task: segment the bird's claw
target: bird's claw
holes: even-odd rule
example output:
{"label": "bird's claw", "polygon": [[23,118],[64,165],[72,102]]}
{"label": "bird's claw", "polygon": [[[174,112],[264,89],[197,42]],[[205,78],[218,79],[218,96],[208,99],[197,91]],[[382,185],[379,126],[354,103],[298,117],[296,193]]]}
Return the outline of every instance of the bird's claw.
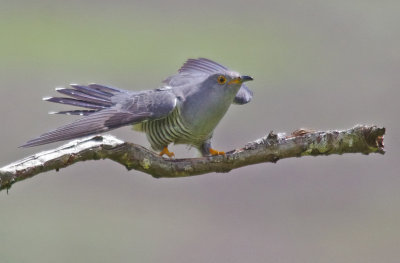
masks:
{"label": "bird's claw", "polygon": [[164,154],[171,158],[176,156],[175,155],[174,153],[169,151],[168,148],[169,147],[164,147],[163,149],[159,154],[159,156],[163,156]]}
{"label": "bird's claw", "polygon": [[214,149],[210,148],[209,151],[212,156],[221,155],[225,155],[225,152],[221,151],[218,151]]}

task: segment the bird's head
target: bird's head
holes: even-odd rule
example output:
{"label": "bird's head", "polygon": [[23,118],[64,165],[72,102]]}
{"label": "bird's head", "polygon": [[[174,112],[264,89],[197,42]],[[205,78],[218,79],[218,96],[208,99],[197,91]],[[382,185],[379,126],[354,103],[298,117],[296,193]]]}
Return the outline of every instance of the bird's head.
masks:
{"label": "bird's head", "polygon": [[[200,88],[199,91],[205,96],[210,97],[208,96],[214,97],[218,100],[224,101],[228,104],[235,103],[236,97],[240,90],[245,90],[245,95],[248,93],[249,96],[243,96],[239,97],[243,100],[247,100],[246,103],[251,99],[252,94],[251,92],[244,83],[245,82],[253,80],[253,78],[249,76],[240,74],[236,72],[232,71],[225,70],[223,71],[215,72],[206,76],[200,84]],[[237,103],[242,105],[243,103]]]}
{"label": "bird's head", "polygon": [[186,87],[193,91],[194,88],[205,96],[209,95],[222,96],[228,100],[232,99],[234,104],[244,104],[249,102],[252,98],[253,92],[243,83],[254,79],[251,77],[246,75],[242,75],[234,71],[229,70],[228,68],[220,64],[205,58],[201,58],[197,59],[188,59],[179,70],[178,74],[171,76],[164,80],[164,83],[170,87]]}

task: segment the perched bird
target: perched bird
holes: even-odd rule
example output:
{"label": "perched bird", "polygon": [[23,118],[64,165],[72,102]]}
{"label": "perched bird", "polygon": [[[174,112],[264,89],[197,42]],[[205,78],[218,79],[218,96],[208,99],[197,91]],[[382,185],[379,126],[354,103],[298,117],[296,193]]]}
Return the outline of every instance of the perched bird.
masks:
{"label": "perched bird", "polygon": [[71,84],[71,88],[57,88],[56,91],[70,97],[48,97],[43,100],[58,103],[71,105],[87,109],[53,112],[55,114],[80,115],[84,117],[73,122],[43,134],[37,138],[29,141],[21,147],[30,147],[102,133],[125,125],[134,125],[134,129],[145,133],[153,149],[159,151],[161,156],[165,154],[170,157],[175,155],[167,149],[170,143],[191,145],[199,150],[203,156],[210,155],[219,155],[225,153],[211,148],[211,138],[215,128],[227,111],[231,104],[246,104],[251,100],[253,94],[243,82],[254,80],[249,76],[241,75],[213,61],[203,58],[197,59],[188,59],[179,70],[178,73],[165,79],[161,87],[155,90],[135,91],[124,90],[97,84],[91,84],[86,86]]}

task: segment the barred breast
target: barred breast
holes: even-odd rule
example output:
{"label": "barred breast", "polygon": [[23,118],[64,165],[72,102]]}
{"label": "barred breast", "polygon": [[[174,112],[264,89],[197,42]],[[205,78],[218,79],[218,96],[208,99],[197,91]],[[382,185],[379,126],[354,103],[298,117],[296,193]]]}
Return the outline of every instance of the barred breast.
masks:
{"label": "barred breast", "polygon": [[167,117],[160,119],[148,121],[135,125],[133,129],[140,131],[145,132],[150,143],[152,148],[155,150],[161,150],[167,146],[171,143],[180,144],[189,144],[198,147],[210,136],[198,136],[194,135],[184,122],[181,117],[179,107],[176,107]]}

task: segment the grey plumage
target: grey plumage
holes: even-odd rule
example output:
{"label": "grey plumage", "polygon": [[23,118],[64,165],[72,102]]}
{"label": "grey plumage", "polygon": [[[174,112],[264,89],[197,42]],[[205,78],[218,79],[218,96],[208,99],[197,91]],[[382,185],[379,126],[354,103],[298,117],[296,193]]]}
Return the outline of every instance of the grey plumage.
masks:
{"label": "grey plumage", "polygon": [[134,125],[135,129],[146,133],[148,139],[153,149],[160,150],[172,143],[179,144],[189,144],[199,149],[203,155],[209,154],[211,146],[210,141],[213,131],[231,104],[244,104],[250,101],[253,94],[242,82],[252,80],[249,76],[242,76],[211,60],[202,58],[187,60],[179,70],[178,74],[168,77],[160,88],[153,90],[137,91],[130,91],[94,84],[85,86],[74,84],[69,88],[59,88],[55,90],[70,97],[56,97],[44,98],[48,101],[82,107],[87,109],[53,112],[57,114],[82,115],[82,118],[44,134],[26,143],[21,147],[29,147],[96,134],[127,125]]}

